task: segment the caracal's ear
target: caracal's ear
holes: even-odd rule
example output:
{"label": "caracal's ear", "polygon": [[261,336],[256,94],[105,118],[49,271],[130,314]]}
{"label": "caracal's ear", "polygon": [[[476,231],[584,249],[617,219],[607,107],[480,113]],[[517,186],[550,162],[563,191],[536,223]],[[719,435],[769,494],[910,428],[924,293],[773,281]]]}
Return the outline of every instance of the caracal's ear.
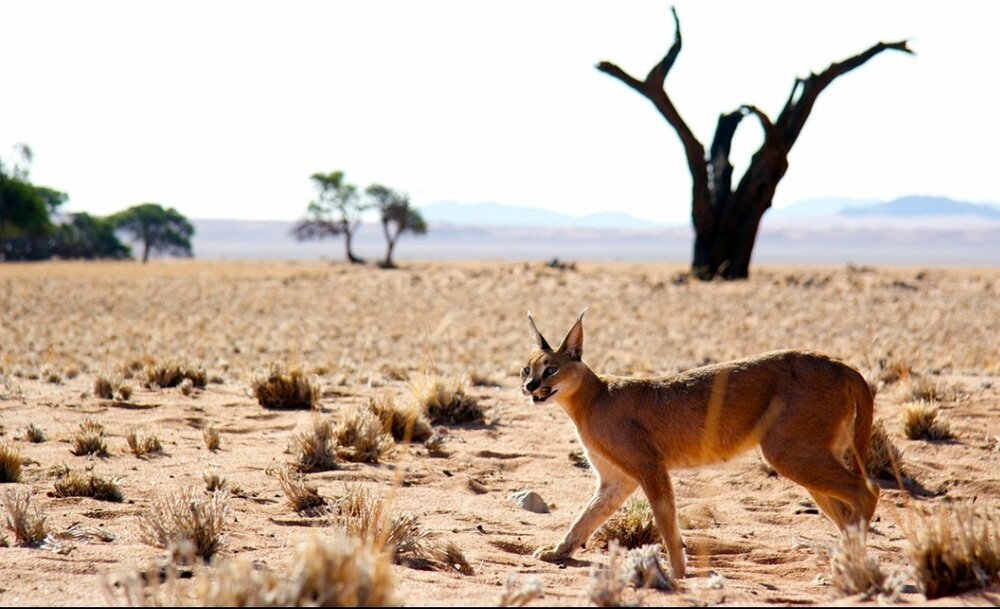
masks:
{"label": "caracal's ear", "polygon": [[577,320],[564,339],[558,350],[558,352],[576,360],[581,360],[583,352],[583,340],[584,336],[583,327],[583,318],[589,306],[580,313]]}
{"label": "caracal's ear", "polygon": [[528,319],[534,344],[540,349],[544,351],[551,351],[551,347],[546,340],[538,330],[531,314],[529,310],[528,315]]}

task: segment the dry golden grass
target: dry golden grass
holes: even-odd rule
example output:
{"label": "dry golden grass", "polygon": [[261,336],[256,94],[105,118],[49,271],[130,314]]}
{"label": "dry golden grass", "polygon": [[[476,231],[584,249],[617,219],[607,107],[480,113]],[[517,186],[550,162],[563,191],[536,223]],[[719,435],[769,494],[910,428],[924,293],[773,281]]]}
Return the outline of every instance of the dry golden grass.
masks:
{"label": "dry golden grass", "polygon": [[931,402],[920,401],[907,404],[903,413],[903,425],[905,437],[915,440],[921,439],[926,440],[944,440],[954,438],[950,425],[946,422],[937,418],[939,413],[939,406]]}
{"label": "dry golden grass", "polygon": [[375,413],[367,407],[355,405],[348,408],[341,420],[333,429],[334,438],[337,445],[336,451],[339,458],[353,462],[378,463],[382,461],[394,451],[395,443],[392,436],[384,430],[384,424]]}
{"label": "dry golden grass", "polygon": [[132,387],[126,383],[117,375],[108,375],[99,375],[95,377],[93,388],[94,395],[103,399],[111,400],[116,398],[127,402],[132,396]]}
{"label": "dry golden grass", "polygon": [[288,450],[293,456],[292,466],[302,473],[308,473],[332,470],[337,468],[339,462],[333,426],[330,421],[317,416],[313,422],[311,430],[297,433],[292,438]]}
{"label": "dry golden grass", "polygon": [[846,595],[863,595],[870,598],[884,591],[887,578],[877,562],[866,550],[866,535],[865,530],[851,526],[841,536],[839,542],[831,551],[831,585],[839,592]]}
{"label": "dry golden grass", "polygon": [[626,582],[636,588],[650,588],[662,591],[672,591],[677,589],[677,581],[665,571],[660,560],[661,544],[652,544],[629,550],[625,556],[621,568],[621,577]]}
{"label": "dry golden grass", "polygon": [[302,476],[285,468],[280,468],[274,474],[291,507],[298,512],[304,512],[325,505],[326,501],[319,493],[317,487],[306,482]]}
{"label": "dry golden grass", "polygon": [[[905,476],[905,471],[902,451],[894,443],[888,433],[882,420],[876,420],[872,428],[871,439],[866,465],[866,470],[869,477],[876,479],[885,479],[894,480],[897,473],[901,477]],[[845,460],[850,463],[855,458],[849,453],[845,455]]]}
{"label": "dry golden grass", "polygon": [[207,385],[207,373],[201,366],[185,364],[179,361],[169,361],[160,363],[152,363],[145,368],[143,385],[148,388],[169,388],[181,385],[185,380],[190,381],[192,387],[203,388]]}
{"label": "dry golden grass", "polygon": [[48,534],[46,523],[46,517],[31,505],[31,493],[6,490],[3,497],[6,513],[6,520],[7,526],[12,532],[18,545],[25,546],[35,546],[40,544],[44,541]]}
{"label": "dry golden grass", "polygon": [[914,374],[907,377],[901,385],[901,390],[905,399],[912,401],[925,402],[954,401],[960,397],[960,393],[953,387],[933,379],[927,376]]}
{"label": "dry golden grass", "polygon": [[113,502],[121,502],[125,499],[121,488],[115,480],[96,475],[92,472],[82,473],[71,471],[58,477],[53,487],[53,497],[87,497],[102,501]]}
{"label": "dry golden grass", "polygon": [[502,607],[521,607],[525,606],[532,601],[543,596],[543,582],[539,577],[535,576],[527,577],[523,579],[516,573],[509,573],[506,579],[500,596],[497,602],[497,606]]}
{"label": "dry golden grass", "polygon": [[403,441],[424,442],[432,436],[433,430],[430,424],[424,416],[421,409],[415,403],[411,402],[406,405],[401,405],[388,393],[377,398],[369,399],[368,406],[381,422],[384,430],[391,434],[396,441]]}
{"label": "dry golden grass", "polygon": [[624,606],[623,594],[626,586],[625,581],[621,576],[621,549],[618,543],[613,540],[608,547],[607,563],[595,563],[592,567],[590,573],[590,580],[588,590],[588,598],[593,605],[599,607],[619,607]]}
{"label": "dry golden grass", "polygon": [[463,382],[459,379],[444,379],[437,377],[426,376],[414,385],[412,391],[416,405],[432,424],[449,424],[480,423],[484,422],[484,414],[476,399],[466,393]]}
{"label": "dry golden grass", "polygon": [[253,378],[251,383],[254,396],[262,407],[273,409],[312,409],[318,407],[319,389],[306,375],[302,370],[295,368],[287,371],[281,366],[277,364],[271,364],[268,375]]}
{"label": "dry golden grass", "polygon": [[163,449],[162,444],[155,434],[146,435],[139,432],[135,429],[129,429],[126,433],[125,438],[130,450],[135,456],[140,457],[156,453],[162,453]]}
{"label": "dry golden grass", "polygon": [[997,582],[1000,571],[1000,517],[993,510],[982,510],[968,503],[938,505],[922,512],[917,522],[911,522],[908,552],[918,586],[929,600],[956,594]]}
{"label": "dry golden grass", "polygon": [[221,445],[221,434],[218,428],[213,425],[208,425],[202,428],[202,435],[205,447],[211,451],[215,451],[219,449]]}
{"label": "dry golden grass", "polygon": [[594,534],[594,539],[600,548],[608,548],[614,542],[627,549],[639,548],[647,545],[659,543],[660,535],[653,519],[653,514],[648,502],[645,498],[636,497],[632,499],[607,520]]}
{"label": "dry golden grass", "polygon": [[140,538],[147,544],[166,549],[174,561],[183,564],[196,557],[207,562],[220,551],[226,541],[226,520],[230,509],[229,494],[223,491],[217,491],[205,498],[192,489],[185,489],[156,500],[149,509],[138,514]]}
{"label": "dry golden grass", "polygon": [[14,445],[6,442],[0,443],[0,483],[12,483],[19,482],[21,478],[22,472],[23,459],[19,448]]}
{"label": "dry golden grass", "polygon": [[47,437],[43,429],[32,423],[25,428],[23,436],[24,440],[31,443],[42,443],[46,441]]}
{"label": "dry golden grass", "polygon": [[211,493],[218,491],[226,490],[226,479],[220,475],[217,471],[208,470],[204,471],[202,476],[206,486],[206,491]]}
{"label": "dry golden grass", "polygon": [[71,451],[75,456],[94,455],[104,457],[108,455],[107,445],[104,438],[104,427],[98,422],[92,419],[86,419],[80,424],[79,428],[72,438],[73,447]]}

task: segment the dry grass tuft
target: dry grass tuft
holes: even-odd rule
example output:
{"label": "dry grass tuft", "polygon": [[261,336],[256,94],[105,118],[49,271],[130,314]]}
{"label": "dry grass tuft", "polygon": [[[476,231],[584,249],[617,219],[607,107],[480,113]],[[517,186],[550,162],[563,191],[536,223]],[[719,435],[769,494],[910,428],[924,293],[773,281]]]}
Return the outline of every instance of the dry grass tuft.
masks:
{"label": "dry grass tuft", "polygon": [[985,512],[967,504],[939,505],[923,513],[919,522],[910,526],[909,545],[909,555],[918,585],[928,599],[934,599],[985,586],[996,581],[1000,570],[1000,516],[993,512]]}
{"label": "dry grass tuft", "polygon": [[926,402],[939,401],[949,401],[958,399],[961,395],[955,388],[945,384],[937,382],[927,376],[917,375],[913,375],[909,377],[904,385],[904,398],[911,401],[922,401]]}
{"label": "dry grass tuft", "polygon": [[385,395],[379,398],[369,400],[368,407],[380,420],[385,431],[391,434],[396,441],[405,441],[422,442],[430,438],[433,432],[430,424],[424,416],[420,408],[414,403],[404,406],[399,406],[391,395]]}
{"label": "dry grass tuft", "polygon": [[47,437],[44,430],[32,423],[26,427],[23,436],[24,440],[31,443],[42,443],[46,441]]}
{"label": "dry grass tuft", "polygon": [[145,543],[168,550],[176,563],[189,563],[188,553],[207,562],[221,549],[227,539],[224,531],[226,518],[229,511],[229,494],[223,491],[216,491],[208,498],[204,498],[190,488],[156,500],[150,509],[139,513],[140,536]]}
{"label": "dry grass tuft", "polygon": [[31,506],[31,492],[22,493],[15,491],[7,490],[4,494],[4,503],[6,510],[6,522],[8,527],[12,532],[18,545],[23,546],[36,546],[42,543],[48,535],[45,516]]}
{"label": "dry grass tuft", "polygon": [[9,443],[0,443],[0,483],[14,483],[20,481],[22,472],[23,459],[20,450],[15,446]]}
{"label": "dry grass tuft", "polygon": [[213,425],[208,425],[203,427],[202,432],[204,443],[207,449],[211,451],[214,451],[219,449],[221,445],[221,435],[219,430]]}
{"label": "dry grass tuft", "polygon": [[909,378],[913,375],[913,371],[908,362],[898,357],[892,357],[890,358],[882,358],[877,363],[877,378],[882,384],[890,385]]}
{"label": "dry grass tuft", "polygon": [[423,381],[413,386],[413,394],[416,405],[433,424],[447,424],[480,423],[484,422],[484,414],[476,399],[466,394],[463,384],[460,380],[446,380],[439,378],[424,377]]}
{"label": "dry grass tuft", "polygon": [[677,582],[664,570],[660,561],[661,549],[661,544],[652,544],[630,550],[626,555],[621,568],[620,575],[625,582],[637,588],[650,588],[663,591],[673,591],[677,589]]}
{"label": "dry grass tuft", "polygon": [[[876,420],[872,428],[871,439],[866,465],[866,469],[868,476],[874,479],[882,478],[887,479],[895,479],[897,469],[900,477],[905,475],[902,451],[894,444],[885,428],[883,420]],[[850,464],[854,462],[854,456],[849,454],[845,457]]]}
{"label": "dry grass tuft", "polygon": [[619,544],[615,541],[611,541],[608,550],[608,564],[595,563],[591,569],[588,593],[589,600],[597,607],[619,607],[624,605],[623,594],[625,583],[621,575],[620,558],[621,550]]}
{"label": "dry grass tuft", "polygon": [[86,419],[80,426],[73,438],[73,447],[71,451],[75,456],[92,455],[96,455],[100,457],[104,457],[108,455],[107,445],[104,439],[104,427],[98,422],[92,419]]}
{"label": "dry grass tuft", "polygon": [[955,438],[948,423],[942,420],[938,420],[939,406],[930,402],[914,402],[906,405],[903,415],[904,432],[907,438],[915,440],[921,439],[928,440],[943,440]]}
{"label": "dry grass tuft", "polygon": [[141,434],[134,429],[129,429],[126,433],[125,438],[130,450],[135,456],[140,457],[155,453],[162,453],[163,449],[160,441],[155,435],[145,435]]}
{"label": "dry grass tuft", "polygon": [[176,361],[163,363],[147,365],[144,372],[145,379],[143,385],[148,388],[167,388],[179,386],[186,380],[191,381],[191,386],[200,389],[205,387],[207,383],[207,372],[199,366],[188,366]]}
{"label": "dry grass tuft", "polygon": [[262,407],[272,409],[312,409],[317,407],[320,392],[317,386],[299,369],[293,369],[286,372],[280,365],[274,364],[270,367],[269,374],[265,377],[255,377],[252,381],[253,394]]}
{"label": "dry grass tuft", "polygon": [[314,421],[311,431],[299,432],[293,436],[288,450],[294,457],[293,467],[303,473],[333,470],[338,467],[338,460],[333,427],[329,421],[318,417]]}
{"label": "dry grass tuft", "polygon": [[291,507],[298,512],[304,512],[325,505],[326,501],[318,492],[318,488],[306,482],[301,476],[285,468],[281,468],[274,473]]}
{"label": "dry grass tuft", "polygon": [[93,391],[94,395],[100,398],[109,400],[114,399],[116,396],[123,401],[128,401],[132,394],[132,387],[124,382],[121,378],[116,375],[98,375],[94,381]]}
{"label": "dry grass tuft", "polygon": [[832,550],[830,558],[831,574],[831,585],[845,595],[863,595],[867,599],[884,592],[887,578],[875,559],[869,556],[866,551],[866,532],[864,528],[850,526],[842,535],[839,542]]}
{"label": "dry grass tuft", "polygon": [[660,535],[653,519],[652,511],[647,500],[643,498],[633,498],[621,509],[617,512],[593,535],[598,547],[610,547],[612,543],[616,542],[624,548],[632,549],[660,542]]}
{"label": "dry grass tuft", "polygon": [[535,599],[543,596],[543,584],[541,579],[537,576],[531,576],[522,580],[517,573],[510,573],[505,581],[501,594],[498,600],[497,605],[501,607],[523,607]]}
{"label": "dry grass tuft", "polygon": [[77,472],[68,472],[63,475],[59,476],[54,484],[53,496],[62,498],[69,497],[87,497],[102,501],[115,502],[122,502],[124,498],[122,491],[115,480],[100,477],[91,472],[84,474]]}
{"label": "dry grass tuft", "polygon": [[473,386],[480,387],[492,387],[490,388],[500,387],[500,383],[490,375],[476,370],[470,370],[468,374],[469,383]]}
{"label": "dry grass tuft", "polygon": [[334,428],[333,432],[337,447],[337,456],[348,461],[355,462],[378,463],[394,451],[395,443],[392,436],[384,430],[383,424],[379,417],[368,408],[355,405],[349,408],[338,425]]}
{"label": "dry grass tuft", "polygon": [[206,486],[206,491],[210,493],[217,491],[226,490],[226,480],[216,471],[207,470],[203,472],[203,476]]}

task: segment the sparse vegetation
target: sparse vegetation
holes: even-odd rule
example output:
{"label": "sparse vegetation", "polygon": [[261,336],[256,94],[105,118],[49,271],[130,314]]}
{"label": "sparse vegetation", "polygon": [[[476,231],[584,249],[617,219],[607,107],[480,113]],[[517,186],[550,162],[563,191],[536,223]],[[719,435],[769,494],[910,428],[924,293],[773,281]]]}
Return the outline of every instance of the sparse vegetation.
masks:
{"label": "sparse vegetation", "polygon": [[203,476],[206,486],[206,491],[210,493],[217,491],[226,490],[226,479],[221,476],[217,471],[209,470],[203,471]]}
{"label": "sparse vegetation", "polygon": [[904,432],[907,438],[915,440],[944,440],[953,438],[954,436],[948,423],[937,418],[939,413],[939,408],[937,404],[922,401],[907,404],[903,414]]}
{"label": "sparse vegetation", "polygon": [[543,595],[543,584],[540,578],[536,576],[532,576],[522,579],[515,573],[510,573],[505,581],[502,591],[496,606],[505,607],[522,607]]}
{"label": "sparse vegetation", "polygon": [[92,419],[86,419],[79,427],[72,439],[73,443],[72,454],[77,456],[92,455],[103,457],[108,455],[107,445],[104,436],[104,427],[98,422]]}
{"label": "sparse vegetation", "polygon": [[319,493],[317,488],[304,480],[302,476],[287,469],[278,469],[274,474],[291,507],[298,512],[304,512],[325,505],[327,501]]}
{"label": "sparse vegetation", "polygon": [[191,488],[157,499],[150,508],[138,514],[141,539],[147,544],[166,549],[175,563],[186,564],[196,557],[207,562],[220,551],[226,542],[225,526],[230,507],[228,492],[216,491],[207,498],[200,496]]}
{"label": "sparse vegetation", "polygon": [[919,520],[910,524],[909,545],[909,557],[914,570],[918,586],[929,600],[956,594],[995,582],[1000,572],[1000,517],[995,513],[961,503],[948,505],[938,505],[920,515]]}
{"label": "sparse vegetation", "polygon": [[54,485],[53,496],[62,498],[69,497],[87,497],[102,501],[115,502],[122,502],[124,498],[122,490],[115,480],[96,475],[92,472],[82,473],[74,471],[70,471],[58,477]]}
{"label": "sparse vegetation", "polygon": [[378,463],[394,451],[395,444],[391,435],[385,431],[381,420],[368,407],[353,406],[344,413],[341,422],[335,427],[333,432],[337,446],[337,456],[345,460],[355,462]]}
{"label": "sparse vegetation", "polygon": [[163,450],[162,444],[155,434],[146,435],[141,433],[134,429],[129,429],[126,433],[125,438],[130,450],[135,456],[140,457],[155,453],[161,453]]}
{"label": "sparse vegetation", "polygon": [[18,545],[25,546],[34,546],[43,542],[48,534],[46,517],[31,505],[31,492],[22,493],[17,491],[7,490],[4,494],[4,503],[6,511],[6,520],[7,526],[12,532]]}
{"label": "sparse vegetation", "polygon": [[608,547],[608,553],[607,564],[596,563],[592,566],[590,574],[590,582],[588,592],[589,599],[596,607],[619,607],[624,605],[623,594],[625,587],[625,582],[621,575],[621,550],[617,541],[612,540]]}
{"label": "sparse vegetation", "polygon": [[875,559],[866,552],[866,535],[863,529],[851,526],[841,536],[838,544],[833,547],[830,558],[831,574],[831,585],[844,595],[863,595],[868,599],[884,591],[887,578]]}
{"label": "sparse vegetation", "polygon": [[652,511],[647,500],[643,498],[636,497],[628,501],[626,505],[608,519],[605,523],[594,535],[595,542],[601,547],[610,547],[611,543],[616,541],[619,545],[627,549],[632,549],[660,542],[660,535],[653,519]]}
{"label": "sparse vegetation", "polygon": [[42,443],[46,441],[47,437],[43,429],[37,426],[33,422],[25,428],[25,431],[23,437],[25,441],[32,443]]}
{"label": "sparse vegetation", "polygon": [[221,435],[219,429],[213,425],[207,425],[201,429],[204,443],[206,448],[211,451],[214,451],[219,449],[221,445]]}
{"label": "sparse vegetation", "polygon": [[484,414],[476,399],[466,394],[463,384],[460,380],[453,379],[449,380],[436,377],[426,377],[413,387],[413,395],[417,405],[432,424],[449,424],[480,423],[484,421]]}
{"label": "sparse vegetation", "polygon": [[403,441],[424,442],[432,436],[433,430],[419,407],[412,402],[405,406],[399,405],[393,397],[387,394],[375,399],[369,399],[368,407],[380,420],[385,431],[391,434],[396,441]]}
{"label": "sparse vegetation", "polygon": [[132,394],[132,387],[123,381],[122,378],[116,375],[105,374],[96,376],[94,381],[93,392],[96,397],[109,400],[117,398],[123,401],[128,401]]}
{"label": "sparse vegetation", "polygon": [[289,446],[289,451],[293,456],[294,460],[292,464],[299,472],[306,473],[331,470],[338,468],[338,461],[335,436],[332,424],[328,420],[317,417],[314,421],[310,431],[300,432],[294,435]]}
{"label": "sparse vegetation", "polygon": [[21,478],[23,461],[20,450],[12,444],[3,441],[0,445],[0,483],[10,483],[19,482]]}
{"label": "sparse vegetation", "polygon": [[909,376],[903,384],[904,394],[905,399],[918,402],[930,402],[949,401],[958,399],[959,393],[952,387],[934,380],[928,376],[914,374]]}
{"label": "sparse vegetation", "polygon": [[252,381],[253,395],[261,406],[271,409],[312,409],[317,407],[319,392],[318,388],[305,374],[302,370],[296,368],[286,371],[279,365],[273,363],[268,374],[263,377],[255,377]]}
{"label": "sparse vegetation", "polygon": [[[905,471],[902,451],[895,445],[888,433],[882,420],[876,420],[872,428],[871,441],[867,457],[866,468],[868,476],[875,479],[880,478],[894,480],[897,474],[901,477],[905,477]],[[849,453],[844,457],[848,463],[853,462],[854,457]]]}
{"label": "sparse vegetation", "polygon": [[153,362],[145,368],[143,385],[150,389],[178,387],[186,380],[190,381],[190,387],[202,389],[207,385],[207,372],[199,366],[192,366],[176,361],[170,361],[157,364]]}
{"label": "sparse vegetation", "polygon": [[677,582],[664,570],[660,561],[661,549],[660,544],[652,544],[629,550],[624,559],[621,569],[621,577],[629,584],[637,588],[651,588],[663,591],[672,591],[677,589]]}

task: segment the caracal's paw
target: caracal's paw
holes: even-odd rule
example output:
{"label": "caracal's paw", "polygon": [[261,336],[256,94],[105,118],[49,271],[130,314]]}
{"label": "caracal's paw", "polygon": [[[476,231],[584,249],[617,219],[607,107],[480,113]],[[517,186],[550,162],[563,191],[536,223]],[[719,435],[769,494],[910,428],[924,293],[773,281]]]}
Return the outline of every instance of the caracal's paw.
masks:
{"label": "caracal's paw", "polygon": [[572,550],[563,549],[559,546],[543,546],[534,552],[534,557],[542,561],[555,563],[564,561],[570,558],[572,554]]}

